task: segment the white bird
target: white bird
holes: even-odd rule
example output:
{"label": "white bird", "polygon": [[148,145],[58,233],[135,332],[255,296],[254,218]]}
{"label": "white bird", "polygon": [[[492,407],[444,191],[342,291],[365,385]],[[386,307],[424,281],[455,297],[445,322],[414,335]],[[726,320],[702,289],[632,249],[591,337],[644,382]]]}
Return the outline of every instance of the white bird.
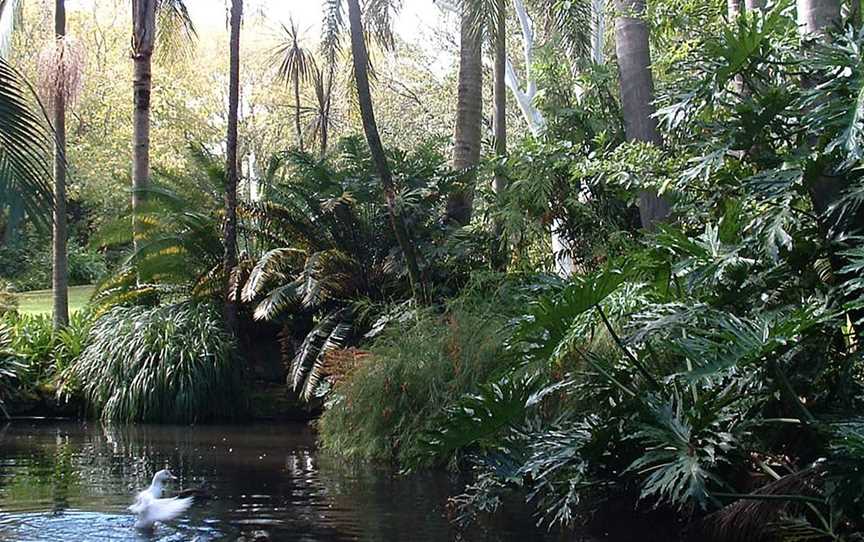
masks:
{"label": "white bird", "polygon": [[163,484],[170,480],[177,480],[167,468],[156,473],[150,486],[137,494],[135,503],[127,509],[138,516],[134,527],[141,529],[152,529],[156,522],[165,522],[175,519],[189,509],[193,501],[193,497],[179,498],[162,498]]}

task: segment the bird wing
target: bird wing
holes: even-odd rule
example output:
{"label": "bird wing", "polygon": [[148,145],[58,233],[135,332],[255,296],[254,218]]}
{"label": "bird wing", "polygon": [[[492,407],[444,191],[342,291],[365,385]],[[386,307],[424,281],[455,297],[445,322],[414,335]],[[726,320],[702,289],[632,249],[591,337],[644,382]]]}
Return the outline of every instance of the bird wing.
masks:
{"label": "bird wing", "polygon": [[154,499],[148,502],[143,512],[143,516],[142,520],[147,523],[152,523],[157,521],[164,522],[172,520],[179,516],[189,509],[193,502],[193,498],[178,498],[174,498],[158,499]]}
{"label": "bird wing", "polygon": [[136,497],[136,501],[130,506],[126,509],[136,514],[140,514],[146,507],[148,503],[153,500],[152,496],[149,492],[145,490],[138,493]]}

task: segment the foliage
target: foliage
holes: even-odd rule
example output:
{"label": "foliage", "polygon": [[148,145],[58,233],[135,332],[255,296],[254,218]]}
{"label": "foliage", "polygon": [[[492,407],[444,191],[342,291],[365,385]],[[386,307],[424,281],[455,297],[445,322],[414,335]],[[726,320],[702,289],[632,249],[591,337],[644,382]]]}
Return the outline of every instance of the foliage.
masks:
{"label": "foliage", "polygon": [[424,462],[422,436],[431,419],[439,414],[462,394],[480,392],[479,384],[487,380],[500,369],[503,355],[503,329],[508,314],[514,311],[510,287],[497,291],[474,291],[452,301],[443,313],[428,309],[407,315],[402,321],[391,322],[370,345],[371,356],[339,382],[334,389],[329,404],[318,425],[322,445],[326,450],[347,457],[405,462]]}
{"label": "foliage", "polygon": [[[456,500],[465,519],[494,509],[506,492],[518,492],[535,504],[542,523],[570,525],[587,516],[596,494],[616,494],[689,517],[766,509],[775,498],[774,535],[846,538],[859,529],[858,473],[853,466],[860,449],[856,414],[864,394],[859,357],[861,241],[858,135],[860,31],[848,29],[829,43],[802,50],[784,3],[764,13],[747,13],[718,33],[698,32],[675,63],[677,71],[664,84],[658,116],[670,148],[626,144],[596,136],[589,141],[560,123],[548,138],[511,154],[513,214],[525,208],[542,217],[550,201],[565,201],[557,221],[593,216],[578,225],[570,240],[602,260],[576,260],[581,273],[569,285],[544,289],[518,319],[507,341],[509,368],[438,415],[424,432],[427,456],[445,462],[454,456],[467,458],[478,481]],[[623,213],[644,187],[665,192],[674,203],[675,223],[638,236]],[[620,206],[609,223],[589,214],[605,202]],[[784,493],[769,483],[746,484],[744,475],[773,478]],[[787,482],[806,478],[811,469],[823,474],[804,488]],[[622,251],[616,253],[614,232],[632,235]],[[804,82],[796,66],[804,62],[817,68]],[[735,508],[738,504],[764,500],[765,505]]]}
{"label": "foliage", "polygon": [[47,225],[51,207],[51,192],[45,180],[50,177],[47,157],[50,147],[51,137],[43,115],[36,113],[31,106],[32,92],[20,74],[4,58],[0,58],[0,108],[5,112],[0,118],[0,209],[20,204],[40,225]]}
{"label": "foliage", "polygon": [[105,420],[131,422],[172,422],[187,423],[206,420],[216,416],[230,417],[241,413],[244,405],[236,403],[243,397],[238,392],[238,368],[234,361],[234,343],[223,329],[217,313],[209,306],[186,302],[153,308],[117,306],[101,316],[93,325],[87,346],[81,355],[64,374],[66,385],[73,388],[79,387],[93,409]]}
{"label": "foliage", "polygon": [[[254,234],[262,240],[262,246],[271,247],[254,262],[241,290],[242,300],[255,306],[254,317],[259,320],[307,322],[298,326],[305,333],[297,337],[300,344],[290,362],[289,383],[307,399],[314,397],[321,382],[321,371],[327,352],[363,335],[376,318],[375,308],[392,301],[406,299],[409,294],[404,287],[405,265],[391,228],[379,181],[375,175],[367,149],[355,137],[339,141],[337,154],[330,160],[319,160],[306,153],[290,152],[285,157],[285,178],[275,180],[265,188],[266,200],[248,208]],[[441,154],[432,145],[410,152],[395,151],[391,153],[394,175],[400,186],[399,202],[416,242],[430,256],[437,251],[445,233],[437,219],[443,206],[450,179]],[[456,278],[441,269],[452,262],[442,258],[429,258],[424,272],[431,277]]]}
{"label": "foliage", "polygon": [[[189,175],[173,175],[163,171],[162,181],[141,190],[147,199],[137,215],[140,225],[140,237],[136,250],[130,251],[117,268],[99,284],[95,300],[103,306],[135,300],[150,300],[181,295],[201,297],[212,296],[221,286],[221,261],[223,250],[220,229],[222,194],[224,187],[224,167],[219,159],[199,144],[189,144],[188,149]],[[131,247],[132,235],[130,215],[125,215],[104,227],[90,242],[95,245],[106,247]]]}
{"label": "foliage", "polygon": [[12,340],[10,327],[4,322],[0,320],[0,405],[2,405],[14,392],[18,385],[18,376],[24,366],[15,352],[12,348]]}
{"label": "foliage", "polygon": [[87,311],[78,311],[71,314],[69,326],[57,332],[54,331],[51,315],[30,315],[10,313],[0,317],[0,324],[3,328],[5,341],[4,350],[8,355],[13,357],[18,365],[17,376],[18,380],[17,391],[31,390],[44,386],[56,389],[59,384],[59,375],[76,361],[84,350],[89,332],[92,319]]}

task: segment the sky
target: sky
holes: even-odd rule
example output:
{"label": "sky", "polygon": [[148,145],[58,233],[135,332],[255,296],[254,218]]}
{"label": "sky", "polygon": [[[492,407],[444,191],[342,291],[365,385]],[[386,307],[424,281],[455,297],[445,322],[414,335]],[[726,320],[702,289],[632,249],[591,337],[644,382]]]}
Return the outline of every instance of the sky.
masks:
{"label": "sky", "polygon": [[[247,0],[245,11],[260,10],[276,25],[283,23],[287,24],[291,17],[304,34],[310,37],[318,37],[323,12],[321,0]],[[396,32],[407,41],[415,41],[423,30],[430,28],[440,19],[440,10],[434,5],[433,0],[403,0],[403,7],[395,26]],[[227,3],[225,0],[186,0],[192,19],[198,27],[225,27],[226,16],[225,7]]]}

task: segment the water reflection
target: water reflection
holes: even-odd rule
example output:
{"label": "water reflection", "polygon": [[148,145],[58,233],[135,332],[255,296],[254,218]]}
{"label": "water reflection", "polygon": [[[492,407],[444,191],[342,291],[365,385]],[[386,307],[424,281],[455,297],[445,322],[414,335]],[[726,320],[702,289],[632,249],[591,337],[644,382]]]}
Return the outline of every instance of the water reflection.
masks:
{"label": "water reflection", "polygon": [[[300,425],[219,427],[127,426],[107,427],[95,424],[18,423],[0,429],[0,541],[119,540],[149,540],[133,530],[134,519],[126,510],[134,492],[148,485],[153,472],[169,465],[179,480],[173,489],[198,488],[206,494],[182,520],[158,528],[150,540],[169,541],[252,540],[258,539],[302,541],[385,540],[441,541],[460,538],[445,519],[444,502],[454,489],[453,480],[443,474],[396,476],[390,470],[368,466],[349,466],[316,453],[312,432]],[[531,518],[515,518],[511,525],[490,533],[472,535],[467,539],[492,540],[542,540],[542,535],[531,528]]]}

